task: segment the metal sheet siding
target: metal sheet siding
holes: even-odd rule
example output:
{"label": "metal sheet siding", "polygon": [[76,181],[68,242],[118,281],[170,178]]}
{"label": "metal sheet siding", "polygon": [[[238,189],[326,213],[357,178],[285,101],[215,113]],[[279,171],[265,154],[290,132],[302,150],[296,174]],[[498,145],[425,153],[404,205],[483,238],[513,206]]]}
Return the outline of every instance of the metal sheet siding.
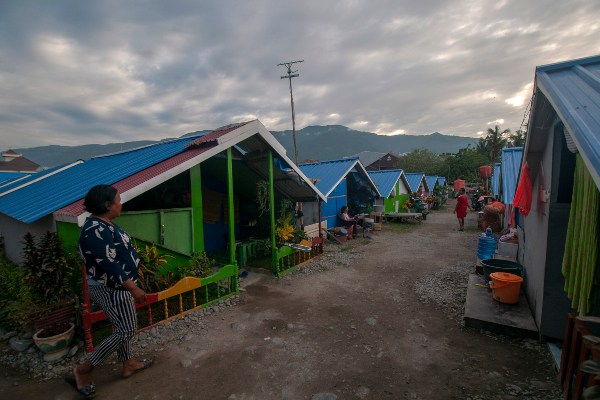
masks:
{"label": "metal sheet siding", "polygon": [[406,178],[410,186],[410,187],[411,192],[416,192],[420,186],[423,179],[424,175],[423,173],[405,173]]}
{"label": "metal sheet siding", "polygon": [[501,171],[501,163],[495,163],[493,169],[491,187],[492,192],[493,196],[497,197],[499,194],[499,183]]}
{"label": "metal sheet siding", "polygon": [[325,196],[328,196],[329,194],[346,174],[349,170],[355,166],[358,161],[358,158],[349,158],[347,159],[343,159],[327,161],[316,163],[308,163],[299,165],[300,170],[310,179],[316,178],[320,180],[314,184]]}
{"label": "metal sheet siding", "polygon": [[368,171],[369,175],[378,188],[380,192],[383,197],[389,197],[391,194],[402,173],[402,170],[396,169],[397,170]]}
{"label": "metal sheet siding", "polygon": [[30,223],[84,197],[89,188],[97,184],[112,184],[173,156],[185,150],[187,145],[196,138],[192,137],[163,142],[157,144],[106,156],[96,157],[6,195],[0,198],[0,212],[26,223]]}
{"label": "metal sheet siding", "polygon": [[596,184],[600,187],[600,56],[570,61],[536,68],[536,86],[544,95],[552,105],[577,145],[579,151],[586,162],[588,168],[596,180]]}
{"label": "metal sheet siding", "polygon": [[523,151],[523,147],[517,147],[513,148],[506,148],[502,150],[501,161],[502,192],[502,202],[506,204],[512,204],[518,181],[522,155]]}

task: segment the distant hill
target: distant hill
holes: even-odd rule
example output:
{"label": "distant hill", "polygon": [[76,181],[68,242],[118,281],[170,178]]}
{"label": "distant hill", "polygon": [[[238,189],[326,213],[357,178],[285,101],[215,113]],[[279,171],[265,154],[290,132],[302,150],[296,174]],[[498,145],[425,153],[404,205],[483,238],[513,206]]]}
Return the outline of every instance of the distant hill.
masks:
{"label": "distant hill", "polygon": [[[351,156],[365,150],[385,153],[392,151],[398,155],[416,149],[428,149],[437,153],[449,152],[454,153],[470,144],[475,146],[478,139],[433,133],[429,135],[409,135],[383,136],[372,133],[353,130],[341,125],[332,125],[328,126],[309,126],[296,132],[299,160],[312,159],[325,160]],[[65,146],[53,145],[19,149],[12,149],[22,154],[27,158],[45,167],[52,167],[81,159],[86,160],[97,155],[108,154],[148,145],[158,141],[135,141],[133,142],[115,143],[103,145],[95,144],[76,146]],[[294,160],[292,130],[272,132],[276,138],[286,149],[290,158]],[[210,132],[209,130],[186,133],[182,137]]]}
{"label": "distant hill", "polygon": [[[309,126],[296,132],[296,139],[298,150],[298,157],[300,161],[307,159],[328,160],[354,155],[362,151],[370,151],[386,153],[392,151],[397,154],[405,153],[417,149],[428,149],[435,153],[454,153],[470,144],[475,147],[478,139],[474,138],[446,135],[437,132],[427,135],[405,135],[385,136],[372,133],[353,130],[344,126],[336,125],[328,126]],[[287,150],[293,160],[293,136],[291,130],[272,132],[277,139]]]}

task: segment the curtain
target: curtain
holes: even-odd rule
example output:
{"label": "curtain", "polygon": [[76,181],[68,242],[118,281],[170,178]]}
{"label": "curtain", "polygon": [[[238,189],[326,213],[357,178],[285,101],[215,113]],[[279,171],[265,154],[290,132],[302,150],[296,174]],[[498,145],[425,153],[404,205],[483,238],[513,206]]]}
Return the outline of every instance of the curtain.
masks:
{"label": "curtain", "polygon": [[573,193],[562,266],[562,272],[565,279],[565,290],[574,308],[582,315],[590,313],[590,296],[594,282],[594,278],[598,259],[598,248],[599,244],[598,225],[600,194],[580,155],[577,154],[574,180]]}

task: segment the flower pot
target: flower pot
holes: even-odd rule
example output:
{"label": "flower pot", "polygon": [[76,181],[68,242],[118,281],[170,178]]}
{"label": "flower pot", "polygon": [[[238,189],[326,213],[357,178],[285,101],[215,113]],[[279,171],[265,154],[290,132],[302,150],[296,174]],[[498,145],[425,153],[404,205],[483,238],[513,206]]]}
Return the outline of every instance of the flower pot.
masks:
{"label": "flower pot", "polygon": [[65,332],[49,337],[42,337],[44,329],[39,330],[33,337],[33,339],[38,348],[44,353],[43,357],[44,361],[56,361],[65,357],[69,351],[69,346],[74,336],[75,331],[74,330],[75,326],[73,323],[69,323],[69,327]]}

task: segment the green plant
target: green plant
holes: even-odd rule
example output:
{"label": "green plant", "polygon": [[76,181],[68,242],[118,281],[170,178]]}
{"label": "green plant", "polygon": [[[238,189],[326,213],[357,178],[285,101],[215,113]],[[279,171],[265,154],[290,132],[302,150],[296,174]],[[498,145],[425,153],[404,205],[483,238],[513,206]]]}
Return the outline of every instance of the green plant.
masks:
{"label": "green plant", "polygon": [[257,189],[256,197],[256,201],[258,205],[259,215],[261,215],[270,209],[269,202],[269,192],[268,183],[264,180],[259,180],[256,185]]}
{"label": "green plant", "polygon": [[30,289],[34,303],[51,307],[72,303],[75,294],[71,289],[68,278],[71,273],[72,266],[68,262],[58,235],[52,232],[46,232],[40,241],[36,242],[34,236],[29,233],[26,234],[24,239],[23,262],[23,268],[24,278]]}
{"label": "green plant", "polygon": [[201,252],[194,253],[193,257],[190,259],[187,265],[179,265],[178,268],[179,275],[182,277],[189,276],[200,278],[209,276],[213,274],[213,268],[217,263],[213,260],[208,258],[205,251]]}
{"label": "green plant", "polygon": [[9,330],[30,331],[32,324],[32,320],[29,311],[32,305],[31,294],[29,288],[24,279],[21,268],[8,260],[3,255],[0,258],[0,327]]}
{"label": "green plant", "polygon": [[175,279],[176,267],[172,266],[168,263],[168,258],[175,258],[170,255],[160,253],[154,243],[150,245],[138,246],[134,239],[133,245],[140,258],[140,263],[138,267],[138,272],[140,276],[140,283],[146,292],[155,292],[163,290],[171,286]]}

